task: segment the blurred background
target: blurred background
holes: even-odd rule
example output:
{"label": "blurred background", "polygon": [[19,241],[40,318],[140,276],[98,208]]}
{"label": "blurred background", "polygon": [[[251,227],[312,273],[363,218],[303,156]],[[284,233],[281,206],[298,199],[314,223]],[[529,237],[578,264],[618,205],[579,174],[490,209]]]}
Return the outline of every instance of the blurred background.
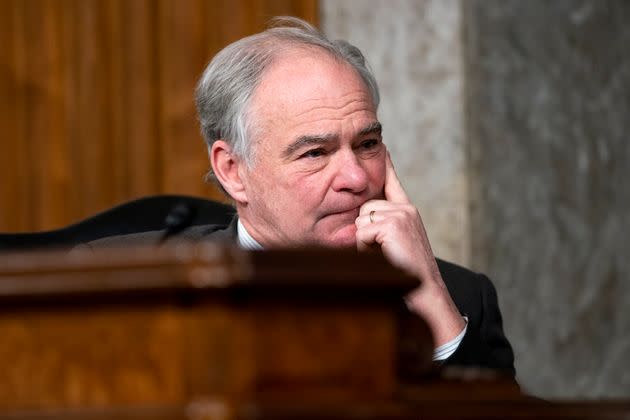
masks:
{"label": "blurred background", "polygon": [[436,255],[489,274],[497,287],[507,335],[515,350],[518,379],[525,391],[546,398],[593,398],[630,396],[630,370],[626,367],[630,353],[630,260],[625,241],[630,235],[630,188],[625,185],[630,155],[630,3],[625,0],[229,0],[0,0],[0,232],[34,231],[61,227],[131,198],[160,193],[180,193],[222,199],[219,191],[201,180],[209,165],[194,113],[193,88],[206,63],[220,48],[243,36],[262,30],[273,15],[295,15],[316,24],[332,37],[347,39],[361,48],[371,64],[381,87],[382,101],[379,111],[385,138],[402,181],[423,216]]}

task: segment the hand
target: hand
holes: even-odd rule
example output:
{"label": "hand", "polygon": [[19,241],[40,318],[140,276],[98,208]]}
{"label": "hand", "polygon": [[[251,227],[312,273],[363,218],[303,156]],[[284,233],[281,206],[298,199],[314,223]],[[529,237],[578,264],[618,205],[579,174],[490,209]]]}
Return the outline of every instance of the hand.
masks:
{"label": "hand", "polygon": [[406,194],[396,174],[388,152],[386,160],[386,170],[384,190],[385,200],[369,200],[361,206],[359,214],[355,222],[357,227],[356,237],[358,250],[362,251],[370,248],[376,244],[380,246],[385,257],[394,265],[408,272],[419,279],[422,284],[407,297],[409,309],[424,317],[432,331],[436,346],[446,343],[456,337],[464,328],[465,322],[453,302],[441,276],[419,213]]}

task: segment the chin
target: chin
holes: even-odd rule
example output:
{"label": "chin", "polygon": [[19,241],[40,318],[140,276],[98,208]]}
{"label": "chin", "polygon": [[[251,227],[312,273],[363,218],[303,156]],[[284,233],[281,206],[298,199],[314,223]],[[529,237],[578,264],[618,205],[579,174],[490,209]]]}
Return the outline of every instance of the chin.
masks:
{"label": "chin", "polygon": [[331,234],[324,238],[320,242],[324,247],[340,248],[356,248],[356,226],[353,224],[347,225],[335,231]]}

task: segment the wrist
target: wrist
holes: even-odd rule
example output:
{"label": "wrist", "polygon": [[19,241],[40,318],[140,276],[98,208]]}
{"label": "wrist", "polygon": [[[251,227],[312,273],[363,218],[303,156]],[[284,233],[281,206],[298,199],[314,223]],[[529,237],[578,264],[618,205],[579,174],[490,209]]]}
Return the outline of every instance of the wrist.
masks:
{"label": "wrist", "polygon": [[466,325],[466,321],[460,313],[447,291],[437,287],[433,290],[423,290],[426,286],[422,286],[418,290],[411,293],[406,299],[409,310],[421,316],[427,323],[432,333],[436,347],[447,343],[459,335],[464,329]]}

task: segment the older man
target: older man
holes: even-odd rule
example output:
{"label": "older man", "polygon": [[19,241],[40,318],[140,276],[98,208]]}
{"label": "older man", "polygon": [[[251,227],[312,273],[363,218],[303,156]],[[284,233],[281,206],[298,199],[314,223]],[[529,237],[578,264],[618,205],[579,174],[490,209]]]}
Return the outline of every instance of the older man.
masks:
{"label": "older man", "polygon": [[419,212],[411,203],[397,177],[382,137],[382,130],[377,115],[379,96],[376,82],[359,49],[343,41],[332,41],[303,21],[289,17],[277,26],[229,45],[215,56],[206,69],[197,87],[197,106],[203,134],[208,147],[213,176],[235,204],[238,215],[230,226],[195,228],[182,235],[201,240],[230,239],[249,249],[311,245],[330,247],[356,247],[361,250],[378,246],[390,262],[417,277],[421,286],[406,299],[408,307],[427,321],[436,343],[434,359],[456,364],[487,366],[514,373],[512,350],[502,331],[501,318],[494,289],[487,278],[451,264],[435,260]]}

